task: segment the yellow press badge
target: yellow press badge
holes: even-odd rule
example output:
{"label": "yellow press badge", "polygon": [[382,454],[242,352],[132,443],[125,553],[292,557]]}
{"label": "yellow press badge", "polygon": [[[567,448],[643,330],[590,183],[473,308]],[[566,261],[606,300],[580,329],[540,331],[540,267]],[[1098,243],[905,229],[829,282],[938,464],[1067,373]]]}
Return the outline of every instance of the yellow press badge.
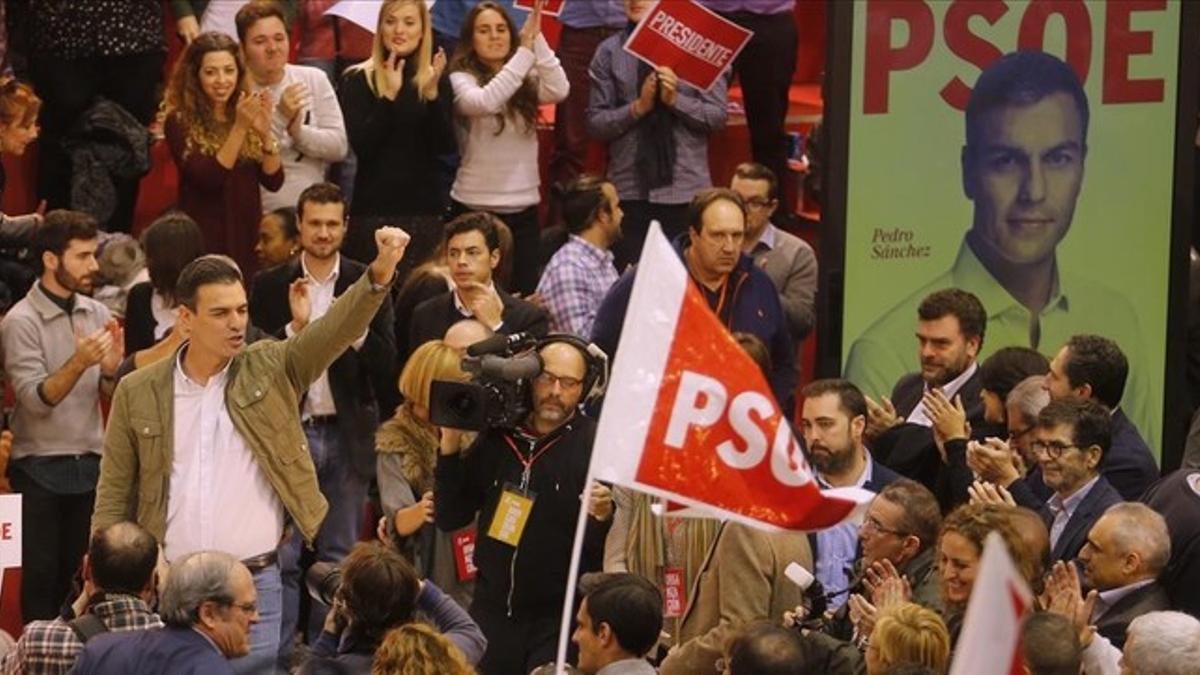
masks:
{"label": "yellow press badge", "polygon": [[511,484],[506,484],[502,492],[494,515],[488,530],[488,536],[511,546],[516,547],[520,541],[535,499],[535,494],[527,491],[523,492]]}

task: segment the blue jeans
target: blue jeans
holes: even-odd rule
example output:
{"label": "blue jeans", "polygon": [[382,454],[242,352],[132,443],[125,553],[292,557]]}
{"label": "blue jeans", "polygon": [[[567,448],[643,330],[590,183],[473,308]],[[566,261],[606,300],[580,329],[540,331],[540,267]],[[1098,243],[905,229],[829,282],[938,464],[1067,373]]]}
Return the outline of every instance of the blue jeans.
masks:
{"label": "blue jeans", "polygon": [[279,649],[282,591],[280,569],[279,565],[270,565],[254,575],[259,619],[251,628],[250,641],[250,651],[248,655],[231,660],[230,664],[238,675],[260,675],[274,672],[276,657]]}
{"label": "blue jeans", "polygon": [[[317,561],[337,562],[344,558],[358,539],[367,491],[367,481],[354,472],[346,452],[342,452],[337,424],[315,426],[306,424],[304,428],[312,457],[317,471],[320,490],[329,503],[329,510],[318,532],[314,547]],[[285,658],[292,649],[299,616],[301,592],[305,592],[300,564],[302,537],[298,531],[279,547],[279,560],[282,573],[283,607],[279,647],[280,656]],[[308,624],[305,632],[310,645],[320,634],[328,607],[315,601],[311,607]]]}

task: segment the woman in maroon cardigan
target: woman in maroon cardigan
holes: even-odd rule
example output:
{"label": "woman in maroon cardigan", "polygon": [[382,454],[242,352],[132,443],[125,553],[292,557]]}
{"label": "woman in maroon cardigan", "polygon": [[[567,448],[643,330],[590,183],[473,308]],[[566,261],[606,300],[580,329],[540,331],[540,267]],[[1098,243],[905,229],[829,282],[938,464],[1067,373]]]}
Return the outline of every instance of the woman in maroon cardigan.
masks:
{"label": "woman in maroon cardigan", "polygon": [[271,128],[272,102],[267,92],[247,93],[246,73],[237,44],[228,35],[204,32],[188,46],[174,70],[167,90],[165,135],[180,175],[179,207],[200,225],[209,251],[229,254],[242,267],[243,278],[252,278],[257,261],[254,252],[258,222],[262,214],[259,185],[273,192],[279,189],[285,180],[276,141]]}

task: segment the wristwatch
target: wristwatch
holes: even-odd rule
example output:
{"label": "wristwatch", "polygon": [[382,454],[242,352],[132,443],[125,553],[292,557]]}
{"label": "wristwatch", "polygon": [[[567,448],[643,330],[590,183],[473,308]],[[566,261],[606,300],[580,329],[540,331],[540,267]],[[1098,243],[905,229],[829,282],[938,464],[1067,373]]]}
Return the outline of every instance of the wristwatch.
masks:
{"label": "wristwatch", "polygon": [[268,142],[263,144],[264,154],[275,155],[279,154],[279,143],[277,139],[273,138]]}

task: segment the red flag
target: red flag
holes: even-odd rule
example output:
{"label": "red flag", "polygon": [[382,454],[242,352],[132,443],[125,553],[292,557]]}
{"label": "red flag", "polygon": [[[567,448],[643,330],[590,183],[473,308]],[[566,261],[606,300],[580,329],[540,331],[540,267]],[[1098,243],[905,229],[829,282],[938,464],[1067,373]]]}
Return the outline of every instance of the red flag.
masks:
{"label": "red flag", "polygon": [[761,371],[710,310],[679,259],[655,223],[647,239],[632,292],[592,456],[595,477],[760,526],[796,530],[821,530],[851,517],[872,495],[859,489],[821,491]]}
{"label": "red flag", "polygon": [[1025,580],[1019,573],[998,533],[992,532],[987,536],[978,574],[974,583],[949,675],[1021,675],[1024,671],[1020,650],[1020,630],[1023,617],[1032,607],[1032,594]]}
{"label": "red flag", "polygon": [[645,14],[624,45],[626,50],[655,67],[666,66],[672,68],[680,79],[700,89],[709,90],[742,49],[754,33],[690,0],[673,0],[666,2],[660,0]]}

